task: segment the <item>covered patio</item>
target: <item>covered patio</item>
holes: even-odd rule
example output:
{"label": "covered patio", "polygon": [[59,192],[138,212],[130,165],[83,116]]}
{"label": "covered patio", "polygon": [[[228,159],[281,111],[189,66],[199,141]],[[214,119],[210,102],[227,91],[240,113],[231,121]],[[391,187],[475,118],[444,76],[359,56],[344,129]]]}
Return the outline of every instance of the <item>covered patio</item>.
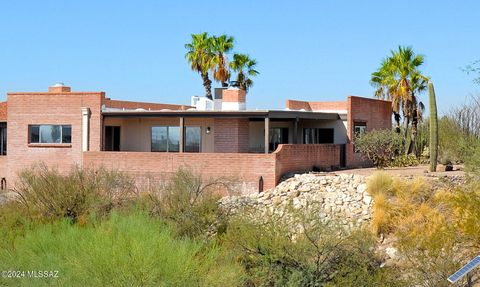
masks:
{"label": "covered patio", "polygon": [[347,144],[346,116],[335,113],[328,113],[301,111],[275,110],[241,111],[209,111],[187,110],[162,110],[161,111],[106,109],[102,111],[103,117],[103,134],[102,151],[166,152],[190,153],[194,152],[207,153],[263,153],[267,154],[275,151],[280,144]]}

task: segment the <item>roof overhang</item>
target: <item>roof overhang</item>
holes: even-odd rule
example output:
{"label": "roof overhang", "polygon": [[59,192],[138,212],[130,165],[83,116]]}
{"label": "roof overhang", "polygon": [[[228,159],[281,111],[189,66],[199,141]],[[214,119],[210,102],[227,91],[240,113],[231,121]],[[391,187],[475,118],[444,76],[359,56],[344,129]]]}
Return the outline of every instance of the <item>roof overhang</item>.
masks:
{"label": "roof overhang", "polygon": [[310,111],[294,111],[272,110],[244,111],[204,111],[190,110],[160,111],[140,110],[142,111],[134,110],[105,110],[101,112],[104,117],[113,118],[140,118],[163,117],[174,117],[197,118],[256,118],[261,119],[265,118],[278,119],[302,119],[325,120],[337,120],[342,119],[343,121],[344,116],[337,113],[309,112]]}

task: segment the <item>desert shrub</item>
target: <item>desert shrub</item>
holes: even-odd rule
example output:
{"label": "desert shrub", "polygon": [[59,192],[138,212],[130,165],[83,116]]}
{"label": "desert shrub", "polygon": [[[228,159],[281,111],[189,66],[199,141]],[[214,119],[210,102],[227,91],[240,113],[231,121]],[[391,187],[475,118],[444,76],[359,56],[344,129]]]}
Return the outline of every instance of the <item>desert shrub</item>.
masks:
{"label": "desert shrub", "polygon": [[318,218],[318,207],[311,205],[305,209],[290,209],[287,213],[281,214],[273,212],[260,212],[254,209],[245,209],[232,219],[225,237],[226,244],[235,250],[247,273],[248,277],[247,286],[395,286],[400,285],[400,280],[394,281],[388,268],[381,269],[373,250],[375,240],[370,232],[363,230],[349,232],[338,225],[322,223]]}
{"label": "desert shrub", "polygon": [[74,222],[86,220],[88,216],[94,213],[100,216],[107,214],[116,206],[120,206],[136,195],[133,180],[125,174],[114,170],[100,169],[88,169],[74,168],[66,175],[60,174],[56,169],[52,169],[42,164],[40,164],[21,172],[15,188],[19,201],[23,204],[26,211],[29,215],[39,220],[53,220],[61,218],[69,218]]}
{"label": "desert shrub", "polygon": [[164,187],[160,187],[159,190],[150,191],[148,195],[149,203],[146,205],[152,215],[163,219],[174,229],[179,236],[200,237],[208,236],[224,230],[224,221],[226,216],[219,206],[219,200],[221,196],[218,191],[220,187],[225,187],[225,183],[221,179],[211,180],[206,182],[199,176],[186,169],[179,169],[172,178],[170,183]]}
{"label": "desert shrub", "polygon": [[388,166],[393,167],[403,167],[416,166],[420,164],[420,162],[416,156],[412,154],[405,155],[401,154],[403,155],[398,155],[394,157],[392,161],[388,163]]}
{"label": "desert shrub", "polygon": [[477,252],[480,241],[476,240],[480,226],[478,218],[480,195],[459,189],[435,191],[430,184],[421,178],[406,181],[398,178],[388,179],[385,173],[372,175],[367,184],[368,190],[372,195],[374,200],[372,226],[373,230],[384,237],[391,236],[395,237],[395,246],[401,254],[398,264],[402,269],[404,275],[412,286],[449,286],[449,282],[445,279],[454,272],[467,260],[472,252]]}
{"label": "desert shrub", "polygon": [[402,143],[402,137],[393,130],[375,130],[360,134],[354,140],[355,147],[364,157],[372,162],[375,167],[383,167],[388,166],[391,161],[393,160],[394,156],[401,153]]}
{"label": "desert shrub", "polygon": [[45,225],[26,232],[25,236],[16,239],[14,248],[0,250],[0,270],[59,270],[58,278],[0,278],[0,285],[5,286],[149,286],[240,286],[243,273],[240,265],[234,262],[231,257],[218,246],[210,245],[187,239],[180,240],[175,238],[170,230],[160,221],[152,218],[143,212],[136,211],[124,216],[114,211],[107,219],[84,226],[73,225],[66,220]]}

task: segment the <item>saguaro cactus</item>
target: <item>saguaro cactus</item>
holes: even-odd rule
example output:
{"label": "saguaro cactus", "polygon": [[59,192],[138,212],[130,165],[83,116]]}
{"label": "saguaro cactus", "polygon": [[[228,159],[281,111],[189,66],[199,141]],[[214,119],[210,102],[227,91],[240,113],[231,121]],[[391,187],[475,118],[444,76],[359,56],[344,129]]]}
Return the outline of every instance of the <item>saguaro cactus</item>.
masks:
{"label": "saguaro cactus", "polygon": [[438,152],[438,124],[437,113],[436,100],[434,88],[433,84],[430,80],[428,84],[429,98],[430,120],[430,141],[429,145],[430,157],[430,171],[434,172],[436,171]]}

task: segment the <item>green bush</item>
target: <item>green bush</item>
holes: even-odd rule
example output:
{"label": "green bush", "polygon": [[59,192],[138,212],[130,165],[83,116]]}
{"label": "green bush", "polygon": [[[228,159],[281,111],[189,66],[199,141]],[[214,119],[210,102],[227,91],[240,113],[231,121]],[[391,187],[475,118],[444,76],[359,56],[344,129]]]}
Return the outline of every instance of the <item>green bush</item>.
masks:
{"label": "green bush", "polygon": [[302,210],[291,209],[287,214],[267,213],[252,209],[245,209],[234,217],[231,221],[225,239],[226,243],[237,252],[237,256],[244,266],[248,276],[247,286],[400,286],[400,279],[397,283],[392,278],[389,268],[380,268],[378,261],[374,253],[375,240],[371,233],[364,230],[355,231],[350,233],[336,225],[328,225],[320,221],[318,217],[318,207],[312,206]]}
{"label": "green bush", "polygon": [[402,155],[398,155],[394,157],[392,161],[389,164],[388,162],[388,166],[393,167],[403,167],[416,166],[420,164],[420,162],[415,155],[411,154],[407,155],[403,155],[402,153]]}
{"label": "green bush", "polygon": [[355,147],[364,157],[372,162],[375,167],[386,167],[392,162],[395,155],[401,154],[402,144],[402,137],[393,130],[374,130],[369,132],[359,134],[354,141]]}
{"label": "green bush", "polygon": [[172,178],[170,183],[165,187],[160,187],[159,190],[149,192],[148,197],[147,207],[152,215],[160,218],[167,222],[176,232],[178,236],[199,237],[207,237],[225,229],[225,215],[220,208],[218,202],[221,197],[218,191],[220,187],[226,186],[221,180],[213,180],[205,183],[201,177],[185,169],[179,169]]}
{"label": "green bush", "polygon": [[60,174],[57,170],[49,168],[41,164],[21,172],[15,188],[19,201],[23,204],[28,215],[40,220],[53,220],[61,218],[69,218],[74,222],[86,220],[90,214],[96,214],[100,216],[107,214],[116,206],[121,206],[135,196],[135,187],[132,179],[125,174],[114,170],[100,169],[82,169],[77,167],[72,169],[68,174],[64,175]]}
{"label": "green bush", "polygon": [[181,240],[176,239],[165,225],[142,212],[136,211],[127,216],[113,212],[109,218],[99,222],[90,223],[85,226],[73,225],[67,220],[45,225],[26,232],[25,236],[16,238],[14,248],[0,250],[0,270],[59,270],[58,278],[0,278],[0,286],[240,286],[243,273],[240,265],[234,262],[230,256],[214,245],[207,245],[187,239]]}

